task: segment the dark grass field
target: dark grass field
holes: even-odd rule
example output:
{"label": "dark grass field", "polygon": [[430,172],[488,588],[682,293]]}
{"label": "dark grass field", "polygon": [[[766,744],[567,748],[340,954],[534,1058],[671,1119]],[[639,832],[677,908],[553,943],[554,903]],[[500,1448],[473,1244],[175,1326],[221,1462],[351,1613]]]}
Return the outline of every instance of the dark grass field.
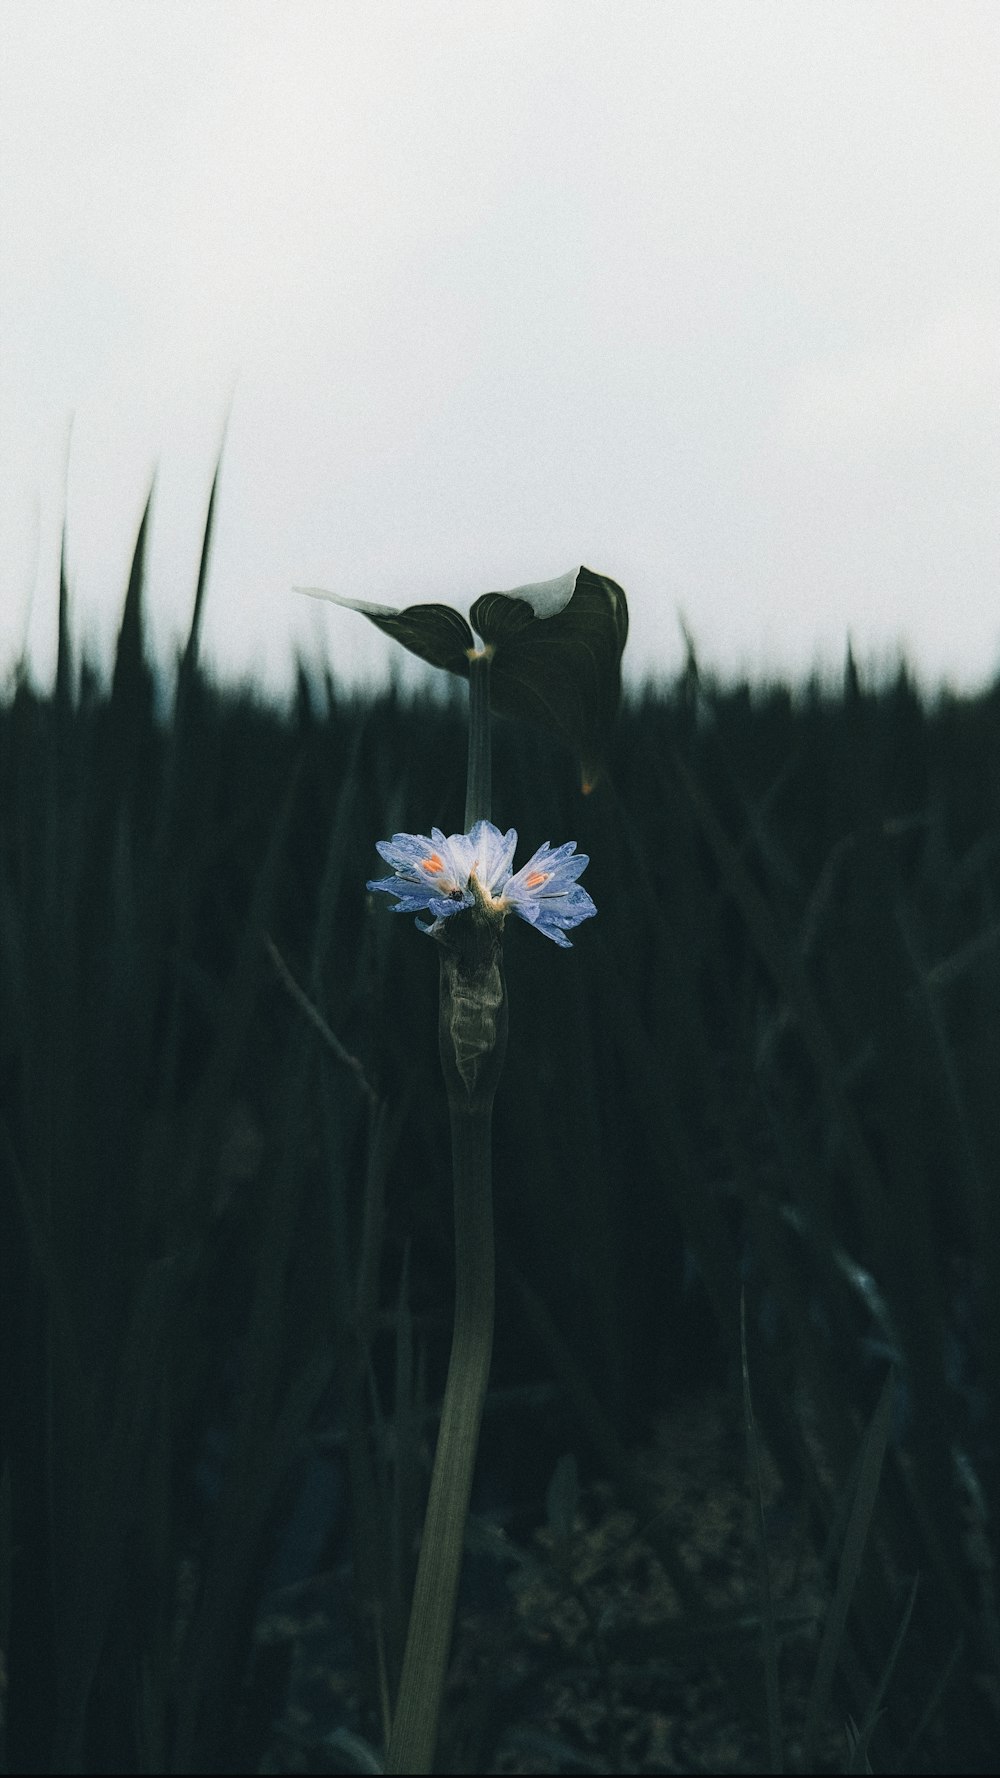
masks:
{"label": "dark grass field", "polygon": [[[840,686],[718,686],[691,659],[678,682],[625,701],[609,780],[582,798],[575,762],[532,732],[499,722],[494,737],[494,818],[527,848],[572,837],[591,858],[585,881],[599,909],[566,954],[514,920],[505,947],[512,1027],[494,1123],[500,1296],[497,1332],[439,1770],[578,1772],[766,1771],[791,1770],[990,1772],[1000,1744],[996,1534],[1000,1489],[1000,696],[920,698],[906,676],[869,684],[849,660]],[[450,1156],[436,1045],[436,947],[365,890],[377,838],[462,824],[466,740],[461,703],[387,694],[364,702],[304,673],[289,711],[207,682],[197,663],[198,618],[165,698],[143,653],[141,537],[110,690],[71,659],[64,595],[57,683],[44,695],[15,677],[0,706],[0,1635],[5,1769],[14,1772],[375,1771],[396,1680],[451,1323]]]}

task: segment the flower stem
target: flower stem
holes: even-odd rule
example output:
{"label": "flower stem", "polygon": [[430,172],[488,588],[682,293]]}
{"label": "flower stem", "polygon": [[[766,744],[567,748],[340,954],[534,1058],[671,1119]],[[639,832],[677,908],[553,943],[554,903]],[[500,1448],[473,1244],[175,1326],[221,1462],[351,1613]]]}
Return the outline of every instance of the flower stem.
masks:
{"label": "flower stem", "polygon": [[490,665],[491,651],[485,650],[469,655],[469,728],[467,790],[464,829],[467,834],[478,819],[491,820],[491,735],[489,701]]}
{"label": "flower stem", "polygon": [[494,1314],[494,1264],[491,1183],[491,1106],[471,1109],[452,1100],[451,1117],[455,1191],[456,1301],[453,1341],[397,1705],[388,1746],[386,1773],[432,1773],[440,1709],[449,1656],[471,1486],[491,1358]]}
{"label": "flower stem", "polygon": [[[390,1732],[385,1770],[390,1774],[431,1774],[453,1629],[472,1481],[492,1353],[495,1283],[491,1156],[493,1101],[506,1050],[507,1010],[499,927],[481,900],[457,918],[441,944],[439,1045],[450,1115],[454,1192],[456,1301],[453,1339],[396,1707]],[[491,746],[489,700],[489,652],[470,657],[470,720],[465,830],[491,815]]]}

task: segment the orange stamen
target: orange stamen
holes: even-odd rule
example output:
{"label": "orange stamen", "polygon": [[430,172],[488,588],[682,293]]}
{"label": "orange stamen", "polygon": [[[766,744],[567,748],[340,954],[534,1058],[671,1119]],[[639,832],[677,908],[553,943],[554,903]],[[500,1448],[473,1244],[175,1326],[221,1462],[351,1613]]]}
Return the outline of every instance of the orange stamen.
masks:
{"label": "orange stamen", "polygon": [[552,873],[538,871],[534,871],[525,880],[525,887],[530,889],[543,884],[548,881]]}
{"label": "orange stamen", "polygon": [[421,861],[421,867],[429,874],[439,874],[443,872],[445,867],[443,862],[439,855],[435,852],[425,859]]}

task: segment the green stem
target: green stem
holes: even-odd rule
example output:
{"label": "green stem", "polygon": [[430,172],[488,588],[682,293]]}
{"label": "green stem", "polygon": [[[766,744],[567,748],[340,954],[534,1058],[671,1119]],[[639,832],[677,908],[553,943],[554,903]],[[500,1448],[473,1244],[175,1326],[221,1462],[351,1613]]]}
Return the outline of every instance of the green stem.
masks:
{"label": "green stem", "polygon": [[467,786],[464,830],[467,834],[478,819],[491,820],[491,733],[489,703],[490,664],[491,650],[470,655],[469,666],[469,732]]}
{"label": "green stem", "polygon": [[[492,1353],[495,1281],[491,1162],[492,1103],[506,1053],[507,1013],[499,923],[481,894],[472,907],[458,917],[441,943],[439,1047],[450,1112],[454,1191],[456,1301],[453,1339],[398,1695],[387,1751],[387,1774],[429,1774],[432,1770],[453,1628],[472,1481]],[[489,701],[489,650],[470,656],[470,720],[465,831],[491,815],[491,743]]]}
{"label": "green stem", "polygon": [[456,1253],[456,1302],[453,1341],[398,1698],[388,1748],[385,1772],[425,1774],[432,1772],[438,1721],[448,1662],[474,1466],[491,1359],[494,1315],[494,1258],[491,1177],[491,1103],[474,1108],[451,1097]]}

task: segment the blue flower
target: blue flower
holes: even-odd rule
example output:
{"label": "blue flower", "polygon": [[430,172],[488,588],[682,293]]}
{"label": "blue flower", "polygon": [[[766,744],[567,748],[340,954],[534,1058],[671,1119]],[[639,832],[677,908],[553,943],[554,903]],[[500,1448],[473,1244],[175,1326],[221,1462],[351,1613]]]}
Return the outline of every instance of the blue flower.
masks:
{"label": "blue flower", "polygon": [[569,841],[553,850],[546,841],[516,875],[510,876],[502,888],[503,901],[530,924],[563,947],[569,948],[571,943],[563,934],[598,911],[589,893],[576,882],[589,862],[589,855],[576,853],[575,842]]}
{"label": "blue flower", "polygon": [[430,836],[398,834],[376,846],[379,853],[393,869],[394,876],[368,882],[368,888],[397,896],[394,912],[430,911],[435,917],[431,925],[416,921],[423,931],[438,933],[447,919],[478,902],[501,922],[511,910],[562,947],[571,948],[565,932],[598,912],[590,896],[577,881],[590,860],[569,841],[553,850],[546,841],[515,875],[511,869],[518,834],[512,829],[503,835],[490,821],[476,822],[468,835],[445,836],[435,827]]}

